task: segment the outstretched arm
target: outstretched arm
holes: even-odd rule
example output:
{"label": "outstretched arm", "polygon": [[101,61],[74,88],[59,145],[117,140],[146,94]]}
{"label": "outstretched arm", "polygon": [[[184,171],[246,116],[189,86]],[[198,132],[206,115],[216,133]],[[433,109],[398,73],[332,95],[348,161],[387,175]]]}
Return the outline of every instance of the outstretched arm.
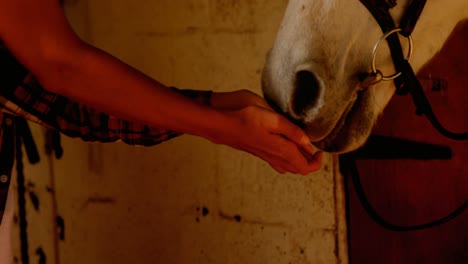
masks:
{"label": "outstretched arm", "polygon": [[0,0],[0,37],[8,48],[24,66],[33,72],[45,89],[119,117],[152,126],[203,137],[220,144],[224,144],[253,154],[265,160],[280,172],[307,173],[320,167],[319,156],[313,156],[309,161],[300,151],[305,151],[311,154],[313,150],[307,137],[303,131],[270,109],[257,105],[244,106],[234,109],[222,110],[202,105],[168,88],[108,54],[80,40],[69,26],[57,0]]}

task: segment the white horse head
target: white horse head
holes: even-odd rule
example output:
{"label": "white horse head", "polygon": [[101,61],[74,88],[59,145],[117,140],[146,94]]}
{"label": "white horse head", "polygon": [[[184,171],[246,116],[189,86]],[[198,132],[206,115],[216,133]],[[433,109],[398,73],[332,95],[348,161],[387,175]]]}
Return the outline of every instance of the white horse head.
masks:
{"label": "white horse head", "polygon": [[[275,43],[268,56],[262,79],[264,95],[278,110],[303,125],[311,140],[318,147],[329,152],[347,152],[355,149],[365,143],[378,117],[393,95],[395,90],[393,82],[381,82],[362,91],[359,84],[359,75],[370,71],[373,46],[383,34],[375,19],[359,0],[290,0]],[[468,17],[468,0],[428,0],[413,32],[414,53],[410,63],[416,72],[438,52],[458,22]],[[384,44],[379,50],[377,66],[384,74],[391,74],[395,71],[388,48]],[[390,12],[397,26],[410,1],[400,0]]]}

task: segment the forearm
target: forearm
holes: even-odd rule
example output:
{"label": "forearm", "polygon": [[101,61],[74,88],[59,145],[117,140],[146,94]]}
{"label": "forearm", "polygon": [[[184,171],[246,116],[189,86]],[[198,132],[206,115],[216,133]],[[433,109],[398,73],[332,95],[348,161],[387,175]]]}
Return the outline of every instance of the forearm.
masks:
{"label": "forearm", "polygon": [[211,139],[215,133],[223,127],[225,128],[227,118],[220,112],[196,102],[168,88],[109,55],[85,44],[68,52],[69,55],[65,56],[48,66],[48,71],[39,76],[40,83],[47,89],[75,100],[122,118],[143,123],[152,126],[200,136]]}

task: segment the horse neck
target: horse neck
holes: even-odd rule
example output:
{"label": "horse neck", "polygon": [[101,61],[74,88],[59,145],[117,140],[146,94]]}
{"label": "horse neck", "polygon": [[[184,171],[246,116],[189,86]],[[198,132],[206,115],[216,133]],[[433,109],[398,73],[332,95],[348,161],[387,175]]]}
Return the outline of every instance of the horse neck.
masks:
{"label": "horse neck", "polygon": [[468,1],[464,0],[453,0],[449,1],[437,0],[429,0],[417,24],[413,34],[415,45],[415,51],[412,63],[414,69],[418,70],[426,63],[428,58],[432,58],[441,48],[457,24],[462,21],[468,19]]}

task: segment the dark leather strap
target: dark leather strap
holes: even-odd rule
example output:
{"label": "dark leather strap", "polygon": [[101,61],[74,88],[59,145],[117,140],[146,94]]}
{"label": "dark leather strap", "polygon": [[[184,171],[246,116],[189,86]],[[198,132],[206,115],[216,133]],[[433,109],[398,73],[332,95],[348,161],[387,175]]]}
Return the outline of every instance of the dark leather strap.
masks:
{"label": "dark leather strap", "polygon": [[3,119],[1,124],[3,132],[0,150],[0,224],[4,213],[10,184],[13,165],[15,157],[15,150],[21,137],[30,162],[33,164],[39,162],[39,155],[28,125],[26,120],[9,114],[4,113]]}
{"label": "dark leather strap", "polygon": [[17,118],[15,122],[16,123],[16,127],[17,135],[21,137],[22,138],[22,142],[26,151],[27,156],[30,163],[33,164],[39,163],[40,159],[37,147],[35,143],[30,129],[28,124],[26,120],[22,118]]}
{"label": "dark leather strap", "polygon": [[427,0],[413,0],[408,7],[401,21],[399,27],[403,30],[399,33],[406,37],[410,36],[411,35],[424,8],[426,1]]}
{"label": "dark leather strap", "polygon": [[[384,33],[396,28],[393,19],[389,13],[389,9],[393,8],[396,4],[396,0],[389,0],[385,1],[381,0],[360,0],[361,3],[366,7],[376,20],[379,24],[381,28]],[[400,22],[399,28],[403,30],[399,33],[407,38],[412,33],[426,3],[426,0],[413,0],[409,5],[406,10]]]}
{"label": "dark leather strap", "polygon": [[[392,17],[388,10],[396,5],[396,1],[391,2],[379,0],[359,0],[368,10],[373,16],[381,28],[382,32],[386,33],[393,29],[397,28],[394,22]],[[387,39],[396,71],[400,73],[401,69],[398,66],[406,60],[403,54],[403,50],[399,39],[397,35],[393,34],[388,37]],[[404,88],[404,81],[400,78],[395,79],[395,84],[397,88],[397,92]]]}
{"label": "dark leather strap", "polygon": [[5,210],[8,193],[11,180],[11,174],[13,166],[14,161],[15,137],[15,125],[13,116],[8,114],[4,114],[2,122],[2,127],[3,131],[0,152],[0,225]]}
{"label": "dark leather strap", "polygon": [[376,0],[359,0],[368,10],[373,16],[378,23],[384,33],[396,28],[393,19],[389,13],[389,9],[394,7],[396,5],[396,1],[388,2],[390,1]]}
{"label": "dark leather strap", "polygon": [[406,61],[401,65],[402,69],[402,77],[405,81],[405,85],[409,88],[408,90],[412,98],[413,102],[416,107],[416,113],[419,115],[425,115],[431,123],[435,129],[439,131],[443,135],[448,138],[455,140],[468,140],[468,132],[455,133],[446,129],[439,121],[434,113],[430,104],[425,94],[422,86],[418,80],[413,70],[408,61]]}

